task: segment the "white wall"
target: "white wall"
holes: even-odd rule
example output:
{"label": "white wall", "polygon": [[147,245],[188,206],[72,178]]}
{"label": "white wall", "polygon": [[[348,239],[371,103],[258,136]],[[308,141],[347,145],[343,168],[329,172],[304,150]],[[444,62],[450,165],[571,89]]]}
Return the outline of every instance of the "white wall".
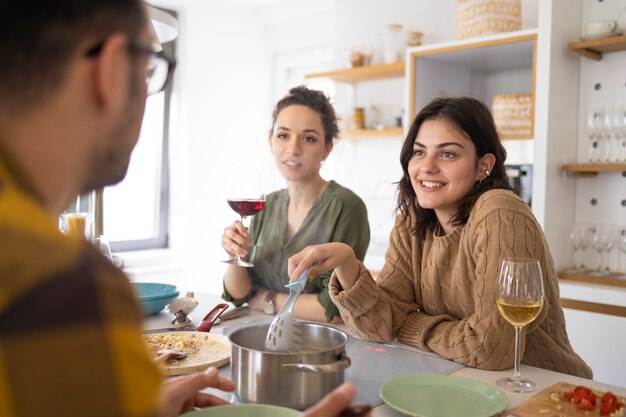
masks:
{"label": "white wall", "polygon": [[173,123],[170,130],[171,153],[172,204],[171,252],[165,253],[158,252],[151,257],[151,264],[162,262],[164,257],[179,268],[152,278],[170,282],[175,274],[180,290],[220,292],[224,266],[219,261],[226,257],[219,245],[222,229],[237,217],[226,204],[229,183],[238,165],[253,163],[264,148],[264,142],[258,133],[266,130],[267,118],[271,103],[270,62],[262,29],[254,11],[216,1],[190,0],[157,0],[152,4],[178,11],[179,30],[177,59],[178,63],[175,75],[175,95],[173,99]]}

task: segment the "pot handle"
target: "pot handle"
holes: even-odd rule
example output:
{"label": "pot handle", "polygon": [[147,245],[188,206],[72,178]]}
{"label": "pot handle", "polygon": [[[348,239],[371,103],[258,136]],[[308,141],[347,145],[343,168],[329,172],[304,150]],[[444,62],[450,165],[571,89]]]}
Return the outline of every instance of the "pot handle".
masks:
{"label": "pot handle", "polygon": [[282,364],[282,369],[287,372],[292,372],[299,371],[309,373],[333,373],[347,368],[351,365],[351,361],[349,357],[348,358],[344,351],[339,357],[339,361],[333,363],[325,364],[312,364],[292,363],[288,363]]}

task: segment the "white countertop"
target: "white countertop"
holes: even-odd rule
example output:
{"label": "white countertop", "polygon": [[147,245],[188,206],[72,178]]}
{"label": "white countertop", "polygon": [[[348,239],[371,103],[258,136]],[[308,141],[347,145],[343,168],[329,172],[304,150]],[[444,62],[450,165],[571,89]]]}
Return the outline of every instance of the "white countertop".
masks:
{"label": "white countertop", "polygon": [[[619,396],[626,397],[626,387],[619,387],[547,370],[524,365],[521,365],[521,374],[537,383],[540,390],[561,381],[576,385],[585,385],[599,391],[605,391],[609,390]],[[487,371],[468,367],[465,367],[451,373],[453,375],[479,381],[495,386],[495,381],[502,377],[509,376],[513,373],[512,369],[501,371]],[[202,319],[216,304],[225,302],[217,295],[196,293],[195,298],[199,301],[199,305],[191,315],[193,321],[197,325]],[[235,319],[221,322],[212,331],[220,332],[223,328],[239,324],[244,324],[268,317],[262,313],[254,311],[249,315]],[[150,329],[171,326],[170,322],[174,317],[162,311],[159,315],[147,317],[143,328]],[[520,394],[503,391],[508,400],[507,410],[511,409],[528,400],[535,393]],[[372,417],[396,417],[404,415],[400,414],[383,403],[374,408],[371,413]],[[439,356],[431,352],[426,352],[394,341],[392,345],[429,355]],[[344,330],[345,326],[333,326]]]}

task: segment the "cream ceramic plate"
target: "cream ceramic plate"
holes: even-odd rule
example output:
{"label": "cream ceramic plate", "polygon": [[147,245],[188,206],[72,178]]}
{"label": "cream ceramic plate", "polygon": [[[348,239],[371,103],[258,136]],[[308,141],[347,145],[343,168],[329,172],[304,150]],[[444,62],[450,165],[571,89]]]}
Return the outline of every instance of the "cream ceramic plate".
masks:
{"label": "cream ceramic plate", "polygon": [[504,394],[496,388],[490,385],[468,379],[446,375],[416,374],[397,377],[385,382],[381,388],[381,398],[392,408],[406,414],[417,417],[488,417],[498,414],[506,408],[507,400]]}
{"label": "cream ceramic plate", "polygon": [[145,341],[151,354],[155,356],[160,348],[160,344],[169,342],[172,346],[166,346],[170,348],[176,347],[174,343],[181,342],[185,345],[177,348],[187,352],[187,357],[179,360],[170,360],[158,365],[164,375],[182,375],[204,370],[211,366],[215,366],[219,367],[229,363],[231,354],[231,344],[226,336],[204,332],[190,331],[175,331],[173,332],[168,332],[149,334],[143,335]]}
{"label": "cream ceramic plate", "polygon": [[195,411],[182,415],[185,417],[296,417],[301,415],[301,412],[293,409],[271,405],[255,404],[241,404],[239,405],[229,405],[209,407],[202,410]]}

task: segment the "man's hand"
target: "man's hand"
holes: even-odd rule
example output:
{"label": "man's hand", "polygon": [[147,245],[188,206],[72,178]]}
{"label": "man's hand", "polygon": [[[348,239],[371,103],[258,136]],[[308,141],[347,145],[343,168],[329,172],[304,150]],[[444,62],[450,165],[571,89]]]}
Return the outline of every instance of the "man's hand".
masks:
{"label": "man's hand", "polygon": [[218,375],[218,369],[211,366],[208,370],[189,375],[166,380],[161,386],[159,401],[160,401],[160,415],[163,417],[172,417],[189,411],[193,411],[196,406],[201,408],[214,405],[228,404],[228,402],[214,395],[198,392],[201,390],[209,387],[229,392],[234,391],[235,387],[235,383]]}

